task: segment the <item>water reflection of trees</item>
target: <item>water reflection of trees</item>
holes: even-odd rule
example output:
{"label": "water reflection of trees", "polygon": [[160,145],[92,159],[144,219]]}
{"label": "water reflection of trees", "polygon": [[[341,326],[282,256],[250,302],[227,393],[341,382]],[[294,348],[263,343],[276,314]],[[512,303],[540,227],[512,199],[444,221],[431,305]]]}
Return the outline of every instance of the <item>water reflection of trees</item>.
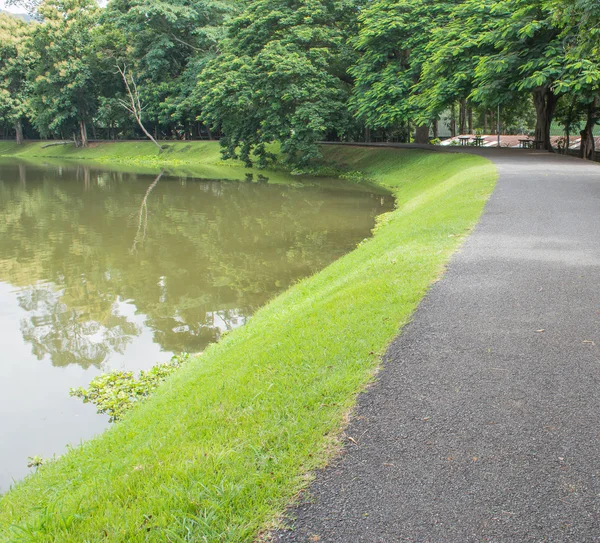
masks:
{"label": "water reflection of trees", "polygon": [[111,352],[124,353],[126,345],[141,332],[140,328],[119,313],[116,303],[107,305],[101,296],[87,298],[91,303],[85,307],[68,307],[69,296],[60,291],[56,291],[52,285],[38,285],[18,291],[19,306],[31,313],[30,317],[21,321],[21,330],[24,340],[31,345],[33,354],[39,359],[49,355],[54,365],[63,366],[74,363],[86,368],[92,365],[99,366]]}
{"label": "water reflection of trees", "polygon": [[[381,205],[380,197],[357,192],[298,189],[254,183],[191,181],[163,177],[158,185],[153,177],[78,169],[23,169],[2,167],[0,184],[0,280],[22,288],[18,301],[31,315],[22,324],[23,336],[38,357],[50,355],[54,364],[99,364],[112,352],[120,352],[141,331],[120,312],[117,300],[133,301],[164,351],[201,350],[222,330],[240,325],[258,306],[299,278],[315,272],[366,237],[373,222],[373,216],[389,208],[390,202]],[[143,213],[144,242],[140,244],[139,231],[140,205]],[[136,238],[136,251],[130,251]]]}

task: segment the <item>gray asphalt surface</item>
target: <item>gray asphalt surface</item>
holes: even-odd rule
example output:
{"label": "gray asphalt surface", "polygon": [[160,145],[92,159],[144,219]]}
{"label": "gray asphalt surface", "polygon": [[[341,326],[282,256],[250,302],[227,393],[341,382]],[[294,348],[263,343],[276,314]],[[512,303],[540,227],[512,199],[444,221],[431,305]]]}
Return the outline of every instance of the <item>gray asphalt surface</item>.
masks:
{"label": "gray asphalt surface", "polygon": [[307,542],[358,543],[600,542],[600,165],[537,151],[495,149],[475,151],[495,161],[501,176],[476,229],[453,259],[444,278],[433,286],[404,331],[390,347],[377,382],[360,397],[356,415],[346,432],[349,438],[343,456],[321,472],[298,506],[289,512],[288,529],[273,535],[277,543]]}

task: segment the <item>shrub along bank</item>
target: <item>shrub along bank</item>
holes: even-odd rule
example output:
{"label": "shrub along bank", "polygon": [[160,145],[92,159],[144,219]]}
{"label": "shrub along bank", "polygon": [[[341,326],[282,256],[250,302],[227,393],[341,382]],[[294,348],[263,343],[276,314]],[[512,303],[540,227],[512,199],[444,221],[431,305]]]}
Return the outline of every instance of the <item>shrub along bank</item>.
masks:
{"label": "shrub along bank", "polygon": [[395,191],[398,208],[381,219],[373,237],[311,278],[303,280],[258,311],[245,327],[235,330],[168,379],[152,396],[103,434],[42,467],[0,499],[0,541],[83,542],[191,541],[228,542],[250,541],[274,520],[308,481],[310,471],[325,464],[336,452],[344,422],[359,392],[374,378],[380,359],[390,341],[406,323],[432,281],[439,277],[447,260],[477,220],[497,178],[493,165],[480,157],[411,150],[330,146],[323,149],[326,160],[347,171],[360,171]]}

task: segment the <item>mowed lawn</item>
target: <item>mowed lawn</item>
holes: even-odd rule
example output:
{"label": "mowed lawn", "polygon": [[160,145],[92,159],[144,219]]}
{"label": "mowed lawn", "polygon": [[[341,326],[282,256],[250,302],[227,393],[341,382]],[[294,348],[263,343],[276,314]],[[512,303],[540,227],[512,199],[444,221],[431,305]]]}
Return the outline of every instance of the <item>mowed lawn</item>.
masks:
{"label": "mowed lawn", "polygon": [[326,464],[343,444],[341,432],[359,393],[375,377],[384,349],[405,324],[433,281],[440,277],[446,263],[478,219],[497,178],[494,166],[483,158],[460,154],[396,149],[325,146],[325,159],[348,171],[361,171],[394,191],[398,207],[381,221],[373,237],[314,276],[303,280],[258,311],[245,326],[229,334],[170,378],[156,394],[103,434],[40,469],[0,499],[0,541],[71,542],[250,542],[275,520],[301,488],[309,484],[311,471]]}

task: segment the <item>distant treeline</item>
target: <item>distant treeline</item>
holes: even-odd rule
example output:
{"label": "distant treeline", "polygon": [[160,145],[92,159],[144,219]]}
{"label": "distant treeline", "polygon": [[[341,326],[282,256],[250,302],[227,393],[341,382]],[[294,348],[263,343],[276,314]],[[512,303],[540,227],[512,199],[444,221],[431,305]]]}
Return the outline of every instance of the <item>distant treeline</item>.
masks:
{"label": "distant treeline", "polygon": [[279,140],[284,154],[293,164],[307,163],[318,154],[317,140],[358,141],[376,136],[403,141],[428,142],[442,118],[452,134],[493,130],[499,105],[503,124],[528,128],[545,149],[551,150],[550,127],[553,120],[564,127],[567,138],[572,134],[582,137],[581,155],[590,158],[594,151],[593,129],[600,117],[600,3],[581,0],[161,0],[112,0],[102,9],[92,0],[44,0],[39,3],[25,4],[34,19],[30,22],[0,12],[0,135],[22,142],[24,138],[74,139],[84,147],[89,139],[195,139],[220,137],[224,155],[265,164],[271,159],[267,144]]}

